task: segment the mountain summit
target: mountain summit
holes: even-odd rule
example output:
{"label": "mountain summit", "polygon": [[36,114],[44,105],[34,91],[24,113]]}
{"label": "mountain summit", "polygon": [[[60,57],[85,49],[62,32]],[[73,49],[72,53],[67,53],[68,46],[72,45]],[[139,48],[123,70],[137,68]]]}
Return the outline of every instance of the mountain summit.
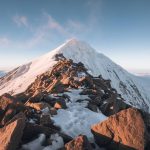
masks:
{"label": "mountain summit", "polygon": [[35,150],[33,149],[45,150],[49,149],[54,150],[98,150],[102,147],[107,149],[116,150],[129,150],[133,149],[140,150],[149,149],[150,137],[149,128],[150,130],[149,98],[146,94],[146,90],[141,87],[138,81],[135,77],[113,62],[108,58],[102,54],[99,53],[84,42],[72,39],[68,41],[51,52],[13,70],[0,79],[0,137],[3,137],[0,141],[1,149],[6,150],[13,150],[17,149],[26,150]]}
{"label": "mountain summit", "polygon": [[58,54],[63,54],[64,58],[71,59],[76,63],[82,62],[88,70],[88,72],[94,76],[96,76],[100,75],[105,79],[109,79],[111,82],[111,86],[115,89],[116,89],[119,94],[125,99],[126,103],[142,109],[146,111],[149,111],[150,103],[150,96],[144,87],[141,87],[141,84],[137,81],[135,76],[129,73],[118,65],[116,64],[107,57],[104,55],[98,52],[94,49],[88,44],[84,42],[75,39],[71,39],[66,42],[57,48],[42,56],[32,61],[17,68],[16,68],[0,79],[0,95],[4,94],[4,93],[8,92],[12,95],[14,95],[23,92],[27,89],[29,85],[35,81],[36,77],[40,75],[53,67],[57,62],[58,61],[54,58]]}

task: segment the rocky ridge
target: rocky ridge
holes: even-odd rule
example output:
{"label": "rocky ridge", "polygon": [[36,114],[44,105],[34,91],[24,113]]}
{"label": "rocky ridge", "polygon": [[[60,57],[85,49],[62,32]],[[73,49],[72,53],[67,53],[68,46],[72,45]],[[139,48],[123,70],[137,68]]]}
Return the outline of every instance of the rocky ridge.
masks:
{"label": "rocky ridge", "polygon": [[[117,91],[111,87],[110,80],[104,80],[102,76],[94,77],[90,75],[88,71],[81,62],[79,63],[75,63],[71,60],[66,59],[63,54],[59,54],[55,56],[57,63],[50,70],[38,76],[34,82],[29,86],[25,92],[15,95],[5,94],[0,97],[0,124],[1,126],[0,135],[6,139],[3,140],[4,150],[15,150],[13,149],[30,150],[38,148],[41,150],[45,150],[50,149],[55,150],[59,149],[76,150],[78,149],[83,150],[100,149],[101,146],[106,148],[113,149],[114,145],[113,142],[117,142],[123,145],[127,145],[126,149],[131,149],[132,147],[135,149],[142,150],[147,148],[149,137],[148,131],[149,127],[148,117],[149,115],[125,103],[125,101]],[[134,142],[132,143],[128,142],[124,142],[127,137],[128,139],[128,129],[130,129],[132,134]],[[17,143],[12,139],[19,133],[13,132],[19,127],[21,133],[18,137]],[[140,135],[134,133],[137,132],[131,129],[140,129]],[[95,131],[105,136],[95,136]],[[9,129],[10,137],[7,136],[6,129]],[[125,128],[125,121],[129,126],[129,128]],[[136,120],[136,116],[140,116],[138,120]],[[119,131],[122,127],[125,131]],[[121,150],[120,145],[116,149]],[[18,122],[21,117],[22,123]],[[88,130],[84,131],[84,128],[88,128]],[[110,139],[105,140],[106,136]],[[134,122],[139,122],[139,125]],[[101,127],[100,129],[95,126]],[[12,128],[9,128],[11,124]],[[92,133],[93,133],[94,137],[93,139]],[[100,124],[97,122],[101,121]],[[127,116],[131,117],[126,118]],[[90,130],[92,130],[91,134]]]}
{"label": "rocky ridge", "polygon": [[147,89],[144,83],[135,76],[131,74],[115,63],[107,57],[94,49],[88,44],[85,42],[74,39],[71,39],[55,49],[44,55],[26,64],[20,66],[11,71],[1,78],[0,79],[0,95],[5,94],[3,93],[8,93],[12,95],[15,95],[23,92],[35,81],[36,77],[46,72],[51,70],[55,64],[57,64],[55,57],[57,55],[63,54],[64,57],[68,59],[72,59],[74,63],[78,63],[81,61],[88,70],[89,73],[93,76],[97,76],[101,75],[102,77],[103,78],[107,80],[111,80],[111,86],[115,89],[116,89],[119,94],[121,94],[125,101],[130,105],[137,108],[142,109],[145,111],[150,112],[150,96],[148,88]]}

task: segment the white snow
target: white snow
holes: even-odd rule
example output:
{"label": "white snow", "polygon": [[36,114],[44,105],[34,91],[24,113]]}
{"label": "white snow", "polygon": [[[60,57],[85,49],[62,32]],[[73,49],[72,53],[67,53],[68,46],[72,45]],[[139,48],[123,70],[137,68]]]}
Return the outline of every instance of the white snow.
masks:
{"label": "white snow", "polygon": [[[73,138],[79,135],[80,134],[87,135],[90,141],[93,141],[93,136],[90,130],[91,130],[91,125],[92,125],[99,122],[107,118],[101,113],[97,113],[92,111],[87,108],[85,108],[87,105],[87,101],[84,100],[85,99],[89,98],[88,97],[87,95],[80,95],[80,92],[83,90],[81,89],[77,90],[69,90],[72,92],[65,92],[70,98],[71,102],[68,102],[67,105],[68,108],[66,109],[61,109],[56,112],[59,113],[52,118],[54,121],[56,125],[60,126],[63,132],[73,137]],[[80,99],[85,101],[81,102],[78,102],[76,101]]]}
{"label": "white snow", "polygon": [[144,88],[144,90],[148,91],[146,92],[149,93],[150,96],[150,76],[137,76],[137,79]]}
{"label": "white snow", "polygon": [[89,99],[88,95],[80,95],[80,94],[82,91],[82,87],[78,89],[71,89],[67,92],[64,93],[70,97],[71,102],[75,102],[80,99],[81,100]]}
{"label": "white snow", "polygon": [[55,60],[54,62],[54,56],[59,53],[63,53],[63,54],[66,58],[71,59],[75,62],[81,62],[85,65],[88,70],[88,72],[92,74],[94,76],[100,75],[101,74],[103,78],[112,80],[111,81],[111,83],[112,87],[116,89],[118,93],[120,93],[127,103],[130,103],[136,107],[137,107],[141,108],[148,112],[148,107],[150,107],[150,92],[145,89],[144,84],[141,84],[143,81],[138,80],[137,77],[129,73],[118,65],[102,54],[97,52],[97,51],[92,48],[86,43],[73,39],[69,41],[68,41],[62,45],[52,51],[41,57],[33,61],[18,68],[17,71],[14,71],[11,79],[7,82],[4,82],[4,80],[0,79],[0,95],[4,93],[9,92],[12,94],[15,94],[20,93],[26,90],[29,85],[35,80],[36,76],[41,74],[43,73],[52,67],[56,62]]}
{"label": "white snow", "polygon": [[40,134],[42,135],[39,135],[39,137],[33,141],[29,143],[25,144],[22,146],[22,150],[58,150],[58,149],[63,147],[64,145],[64,143],[62,137],[61,137],[57,134],[52,134],[50,138],[51,141],[52,139],[52,145],[46,146],[42,146],[42,143],[45,141],[46,137],[44,134]]}
{"label": "white snow", "polygon": [[17,94],[25,91],[30,84],[35,80],[37,76],[45,72],[56,64],[56,62],[53,57],[54,57],[55,53],[53,52],[50,53],[52,54],[41,56],[40,58],[36,59],[29,63],[19,67],[12,77],[12,79],[7,82],[6,82],[2,84],[1,83],[2,82],[0,78],[0,96],[1,95],[4,93],[9,92],[13,94]]}
{"label": "white snow", "polygon": [[42,150],[58,150],[58,149],[63,147],[64,145],[64,143],[62,137],[61,137],[57,134],[53,134],[52,136],[51,134],[52,145],[46,147]]}
{"label": "white snow", "polygon": [[43,148],[42,143],[45,139],[45,135],[43,134],[41,134],[38,138],[31,142],[22,146],[22,149],[25,150],[42,150]]}

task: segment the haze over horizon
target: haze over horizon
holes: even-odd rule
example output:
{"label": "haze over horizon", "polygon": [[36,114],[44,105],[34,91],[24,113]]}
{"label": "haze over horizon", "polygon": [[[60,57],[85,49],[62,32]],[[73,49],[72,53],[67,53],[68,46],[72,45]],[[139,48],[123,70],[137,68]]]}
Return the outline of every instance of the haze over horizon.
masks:
{"label": "haze over horizon", "polygon": [[18,0],[11,1],[7,0],[1,0],[0,11],[0,61],[0,70],[3,70],[20,65],[41,55],[46,53],[55,48],[70,38],[76,38],[80,40],[85,41],[91,45],[95,49],[104,54],[121,66],[131,72],[135,73],[150,74],[150,66],[149,68],[150,60],[149,58],[150,54],[150,28],[149,30],[150,22],[150,1],[146,0],[140,0],[132,1],[128,0],[124,1],[116,0],[112,1],[102,0],[63,0],[65,1],[57,0],[53,1],[45,0],[43,3],[39,0],[32,0],[28,1]]}

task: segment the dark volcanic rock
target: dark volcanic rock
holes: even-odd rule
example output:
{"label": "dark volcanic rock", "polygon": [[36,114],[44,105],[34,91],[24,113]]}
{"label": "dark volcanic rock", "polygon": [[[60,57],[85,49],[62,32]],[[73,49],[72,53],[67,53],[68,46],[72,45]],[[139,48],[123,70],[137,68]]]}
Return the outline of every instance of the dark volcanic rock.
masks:
{"label": "dark volcanic rock", "polygon": [[50,117],[50,115],[47,115],[43,114],[42,116],[41,114],[40,121],[40,125],[41,125],[45,126],[50,127],[53,123]]}
{"label": "dark volcanic rock", "polygon": [[51,124],[49,127],[44,126],[36,124],[28,123],[27,123],[25,128],[24,131],[23,138],[22,136],[23,143],[27,143],[34,139],[36,139],[39,135],[40,134],[44,134],[48,137],[49,137],[53,134],[57,134],[56,133],[62,137],[65,143],[70,141],[71,140],[73,139],[69,136],[61,132],[60,133],[60,128],[57,127]]}

